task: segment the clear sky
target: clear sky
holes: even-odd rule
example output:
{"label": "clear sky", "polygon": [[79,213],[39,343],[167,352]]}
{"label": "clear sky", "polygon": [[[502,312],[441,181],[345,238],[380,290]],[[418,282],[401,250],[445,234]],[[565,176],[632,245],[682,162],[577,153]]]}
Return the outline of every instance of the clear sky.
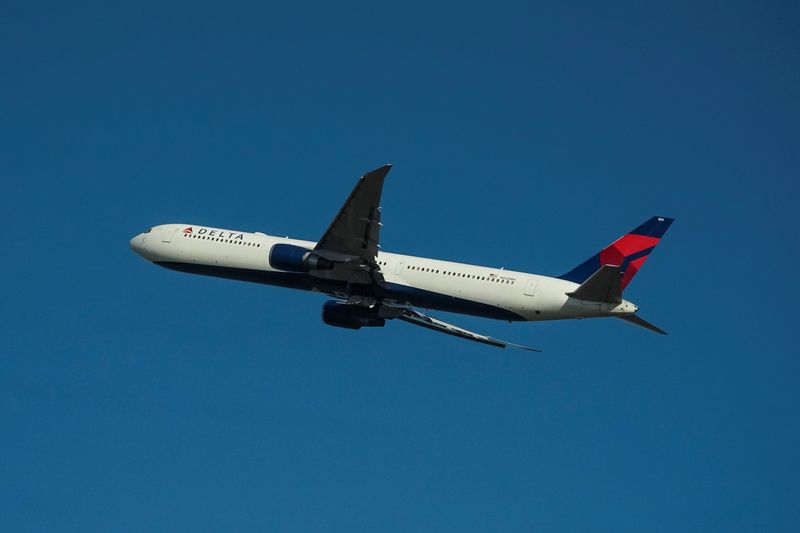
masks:
{"label": "clear sky", "polygon": [[[0,19],[0,168],[3,227],[0,324],[0,531],[794,531],[800,521],[797,335],[797,217],[800,125],[800,15],[794,2],[693,2],[538,5],[501,3],[145,3],[4,2]],[[665,338],[613,319],[520,325],[440,313],[440,317],[494,336],[544,348],[544,354],[494,349],[399,323],[355,333],[320,323],[321,295],[174,273],[148,264],[128,249],[129,237],[159,223],[184,222],[317,239],[361,173],[387,162],[395,164],[384,189],[383,249],[554,275],[563,273],[654,214],[677,219],[626,293],[644,317],[672,333]]]}

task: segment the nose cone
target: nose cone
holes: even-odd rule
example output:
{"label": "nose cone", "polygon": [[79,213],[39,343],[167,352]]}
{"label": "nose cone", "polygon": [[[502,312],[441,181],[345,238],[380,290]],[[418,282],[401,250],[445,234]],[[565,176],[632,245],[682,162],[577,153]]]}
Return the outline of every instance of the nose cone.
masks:
{"label": "nose cone", "polygon": [[129,243],[130,247],[134,252],[143,257],[145,253],[145,243],[146,239],[145,234],[141,233],[132,238]]}

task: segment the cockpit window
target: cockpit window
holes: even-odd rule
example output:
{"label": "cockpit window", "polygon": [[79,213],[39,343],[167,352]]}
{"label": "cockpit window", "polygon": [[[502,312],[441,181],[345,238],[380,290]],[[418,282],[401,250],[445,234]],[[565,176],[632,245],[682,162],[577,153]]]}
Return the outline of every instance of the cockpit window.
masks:
{"label": "cockpit window", "polygon": [[148,228],[145,232],[144,230],[144,233],[148,233],[151,232],[152,228]]}

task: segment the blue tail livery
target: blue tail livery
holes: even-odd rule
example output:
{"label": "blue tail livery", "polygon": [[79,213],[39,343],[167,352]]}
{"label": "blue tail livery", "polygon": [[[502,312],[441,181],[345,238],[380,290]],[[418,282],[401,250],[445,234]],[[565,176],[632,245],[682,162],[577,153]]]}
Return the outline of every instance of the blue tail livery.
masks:
{"label": "blue tail livery", "polygon": [[608,265],[619,266],[622,278],[620,284],[623,291],[639,270],[672,223],[674,218],[654,216],[630,232],[624,235],[602,250],[559,278],[577,283],[583,283],[603,266]]}

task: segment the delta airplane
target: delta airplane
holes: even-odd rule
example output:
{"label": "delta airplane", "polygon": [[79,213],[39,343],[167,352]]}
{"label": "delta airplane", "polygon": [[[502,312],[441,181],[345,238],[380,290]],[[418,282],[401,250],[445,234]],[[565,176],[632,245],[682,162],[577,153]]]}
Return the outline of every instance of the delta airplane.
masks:
{"label": "delta airplane", "polygon": [[536,321],[606,317],[615,317],[661,334],[666,332],[637,316],[638,307],[621,297],[624,291],[672,223],[673,218],[653,217],[565,274],[555,277],[386,252],[380,249],[381,214],[380,201],[384,180],[392,165],[386,165],[362,176],[318,242],[300,240],[191,224],[168,224],[156,226],[130,239],[132,250],[152,263],[177,271],[319,292],[333,298],[322,305],[322,320],[328,325],[345,328],[383,327],[387,320],[396,319],[444,333],[497,347],[512,346],[534,351],[539,350],[478,334],[424,314],[417,309],[430,309],[509,321]]}

